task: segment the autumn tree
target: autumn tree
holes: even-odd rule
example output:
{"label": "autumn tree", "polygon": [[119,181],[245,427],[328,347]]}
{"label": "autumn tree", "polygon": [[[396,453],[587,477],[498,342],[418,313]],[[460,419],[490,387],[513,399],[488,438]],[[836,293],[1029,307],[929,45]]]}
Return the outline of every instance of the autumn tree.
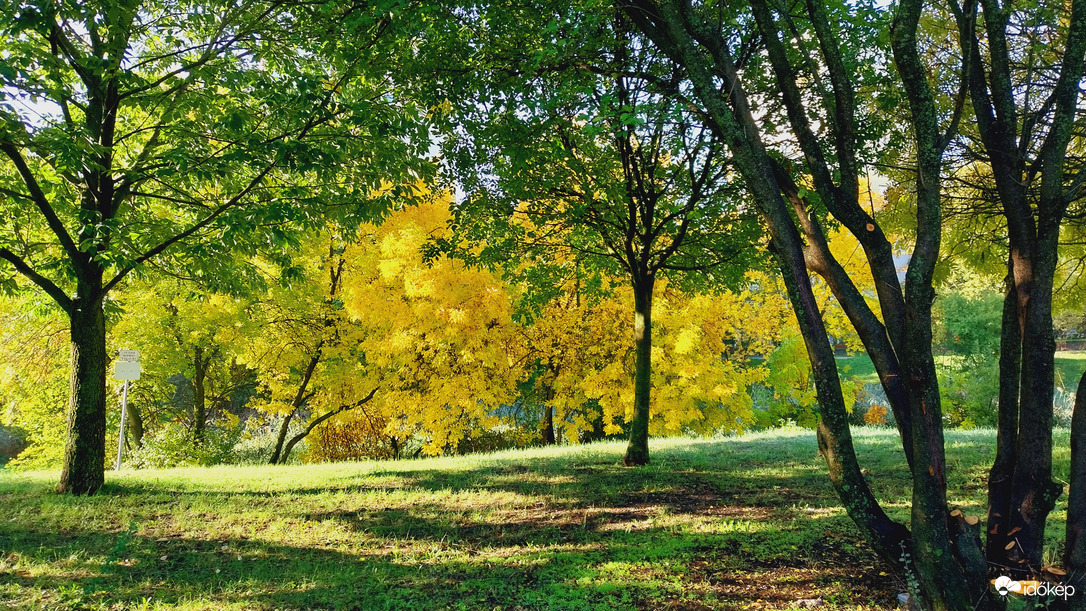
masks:
{"label": "autumn tree", "polygon": [[[550,6],[531,17],[536,26],[511,25],[505,17],[493,19],[461,45],[482,49],[488,60],[480,63],[463,48],[457,49],[474,76],[469,87],[459,87],[438,71],[439,95],[446,95],[453,125],[444,142],[450,167],[466,194],[457,207],[458,238],[487,244],[475,262],[504,264],[510,279],[525,271],[521,262],[530,262],[535,287],[556,283],[564,271],[545,272],[546,260],[576,258],[586,278],[601,274],[624,278],[632,289],[634,354],[632,410],[626,424],[630,442],[623,462],[641,466],[649,462],[648,441],[652,397],[653,297],[658,278],[665,276],[718,283],[740,266],[723,265],[757,257],[759,250],[747,247],[759,237],[758,224],[744,222],[746,207],[729,180],[729,164],[721,139],[697,119],[695,110],[676,103],[671,94],[681,78],[668,61],[642,41],[626,17]],[[509,71],[500,66],[522,64],[530,69]],[[486,11],[517,10],[497,4]]]}
{"label": "autumn tree", "polygon": [[58,490],[91,495],[102,485],[105,430],[106,363],[104,303],[129,274],[149,262],[198,279],[221,277],[230,272],[228,253],[288,242],[285,224],[310,223],[319,208],[346,213],[378,191],[381,179],[417,159],[411,141],[425,147],[425,133],[413,131],[418,113],[395,97],[386,76],[402,49],[390,30],[396,7],[281,2],[183,3],[130,0],[117,3],[3,3],[0,9],[5,52],[0,61],[0,209],[9,220],[0,231],[0,257],[5,284],[20,279],[49,295],[67,316],[71,335],[71,394],[64,466]]}

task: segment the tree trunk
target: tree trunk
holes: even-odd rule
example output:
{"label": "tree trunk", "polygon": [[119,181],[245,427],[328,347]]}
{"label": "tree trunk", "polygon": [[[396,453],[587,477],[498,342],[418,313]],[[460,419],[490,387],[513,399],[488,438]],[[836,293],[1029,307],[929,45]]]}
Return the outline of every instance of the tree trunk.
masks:
{"label": "tree trunk", "polygon": [[74,300],[70,316],[71,330],[71,377],[67,437],[62,474],[57,488],[58,492],[80,495],[96,493],[104,483],[106,381],[107,356],[105,342],[106,330],[104,313],[97,297],[99,287],[85,287],[80,283],[79,297]]}
{"label": "tree trunk", "polygon": [[1080,379],[1077,390],[1071,428],[1071,451],[1070,488],[1067,505],[1066,542],[1064,561],[1064,567],[1072,578],[1078,594],[1077,601],[1080,606],[1086,608],[1086,372]]}
{"label": "tree trunk", "polygon": [[127,434],[128,438],[136,448],[143,448],[144,424],[141,412],[131,401],[126,406],[127,417],[128,421]]}
{"label": "tree trunk", "polygon": [[279,462],[281,464],[285,464],[293,448],[304,439],[318,426],[327,420],[339,414],[361,406],[370,401],[379,389],[375,387],[368,395],[361,400],[353,404],[339,407],[311,420],[304,430],[290,439],[286,444]]}
{"label": "tree trunk", "polygon": [[1032,268],[1033,274],[1023,315],[1019,415],[1015,470],[1013,476],[1009,527],[1014,531],[1015,546],[1008,550],[1008,560],[1028,571],[1041,570],[1043,563],[1044,532],[1047,518],[1062,491],[1062,486],[1052,481],[1052,442],[1055,341],[1051,315],[1051,300],[1057,248],[1056,235],[1043,239],[1039,236]]}
{"label": "tree trunk", "polygon": [[545,446],[555,445],[555,432],[553,418],[553,409],[550,403],[546,402],[543,406],[542,439],[542,444]]}
{"label": "tree trunk", "polygon": [[1005,280],[1005,293],[1002,316],[999,367],[999,396],[998,400],[996,454],[988,477],[988,512],[986,546],[986,558],[995,565],[1005,565],[1011,509],[1012,479],[1016,462],[1016,449],[1018,436],[1021,342],[1017,311],[1017,298],[1010,261],[1008,261],[1008,275]]}
{"label": "tree trunk", "polygon": [[277,440],[273,453],[269,460],[269,464],[279,464],[283,449],[290,423],[297,410],[295,408],[285,416],[278,433]]}
{"label": "tree trunk", "polygon": [[[543,416],[542,427],[542,442],[544,446],[555,445],[556,441],[554,422],[554,410],[552,405],[555,395],[553,384],[547,381],[548,377],[544,377]],[[546,375],[553,373],[552,368],[548,366]]]}
{"label": "tree trunk", "polygon": [[634,282],[635,310],[634,332],[635,348],[634,399],[633,417],[630,423],[630,437],[624,460],[625,466],[641,466],[649,464],[648,435],[651,401],[651,374],[652,326],[651,317],[654,277],[646,274],[642,280]]}
{"label": "tree trunk", "polygon": [[198,345],[194,347],[193,406],[193,420],[192,437],[194,445],[200,445],[203,439],[206,425],[206,378],[210,356],[204,358],[204,347]]}
{"label": "tree trunk", "polygon": [[283,452],[284,444],[291,419],[306,402],[312,393],[307,394],[307,389],[317,365],[321,360],[324,340],[321,340],[317,345],[315,352],[311,357],[291,404],[292,409],[284,419],[277,438],[276,445],[268,464],[278,464],[284,462],[286,458]]}

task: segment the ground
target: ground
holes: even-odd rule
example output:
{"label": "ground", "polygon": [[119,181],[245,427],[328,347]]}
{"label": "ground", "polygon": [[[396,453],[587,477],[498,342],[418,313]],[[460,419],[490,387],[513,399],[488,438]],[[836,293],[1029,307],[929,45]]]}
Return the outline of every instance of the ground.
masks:
{"label": "ground", "polygon": [[[442,459],[280,467],[236,467],[109,473],[104,491],[89,500],[51,493],[56,474],[0,472],[0,597],[0,608],[358,609],[787,609],[806,599],[821,598],[827,608],[892,608],[904,586],[869,549],[837,504],[810,431],[789,429],[730,438],[652,440],[653,463],[645,468],[621,467],[623,443],[608,443]],[[984,474],[992,457],[992,431],[948,432],[949,485],[953,505],[982,516]],[[908,483],[894,431],[867,428],[857,433],[857,446],[874,488],[892,514],[905,519]],[[1066,432],[1056,464],[1066,472]],[[1054,537],[1062,528],[1062,512],[1049,525]]]}

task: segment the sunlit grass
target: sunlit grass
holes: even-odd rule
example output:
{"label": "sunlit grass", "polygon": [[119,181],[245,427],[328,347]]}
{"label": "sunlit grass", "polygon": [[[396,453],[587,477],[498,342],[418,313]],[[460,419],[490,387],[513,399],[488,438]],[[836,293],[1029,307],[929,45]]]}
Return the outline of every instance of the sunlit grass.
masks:
{"label": "sunlit grass", "polygon": [[[787,429],[726,438],[652,440],[653,463],[642,469],[621,466],[624,442],[430,459],[275,467],[220,467],[108,473],[106,489],[91,499],[53,494],[57,473],[0,473],[0,607],[76,609],[480,608],[574,609],[787,607],[797,599],[822,597],[836,608],[891,606],[901,589],[858,535],[833,495],[811,431]],[[909,489],[899,442],[891,429],[856,429],[854,441],[873,488],[896,518],[907,520]],[[948,486],[952,504],[983,516],[984,484],[992,456],[992,430],[948,432]],[[1056,476],[1067,479],[1067,432],[1057,432]],[[1062,506],[1049,521],[1053,542],[1062,529]]]}

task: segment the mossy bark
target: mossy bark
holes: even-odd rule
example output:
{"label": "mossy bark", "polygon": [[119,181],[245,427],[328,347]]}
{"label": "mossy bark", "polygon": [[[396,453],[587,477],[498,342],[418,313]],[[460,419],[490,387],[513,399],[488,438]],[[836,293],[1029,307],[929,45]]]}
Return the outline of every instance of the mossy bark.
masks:
{"label": "mossy bark", "polygon": [[649,464],[648,434],[651,411],[651,389],[652,311],[653,277],[647,274],[640,282],[636,282],[634,287],[635,303],[634,335],[635,347],[634,396],[633,417],[629,424],[629,441],[624,460],[626,466],[640,466]]}
{"label": "mossy bark", "polygon": [[71,350],[70,399],[67,430],[67,437],[62,474],[57,488],[58,492],[84,495],[95,494],[104,483],[106,380],[107,367],[105,318],[93,284],[79,293],[88,297],[73,299],[73,309],[70,316]]}

